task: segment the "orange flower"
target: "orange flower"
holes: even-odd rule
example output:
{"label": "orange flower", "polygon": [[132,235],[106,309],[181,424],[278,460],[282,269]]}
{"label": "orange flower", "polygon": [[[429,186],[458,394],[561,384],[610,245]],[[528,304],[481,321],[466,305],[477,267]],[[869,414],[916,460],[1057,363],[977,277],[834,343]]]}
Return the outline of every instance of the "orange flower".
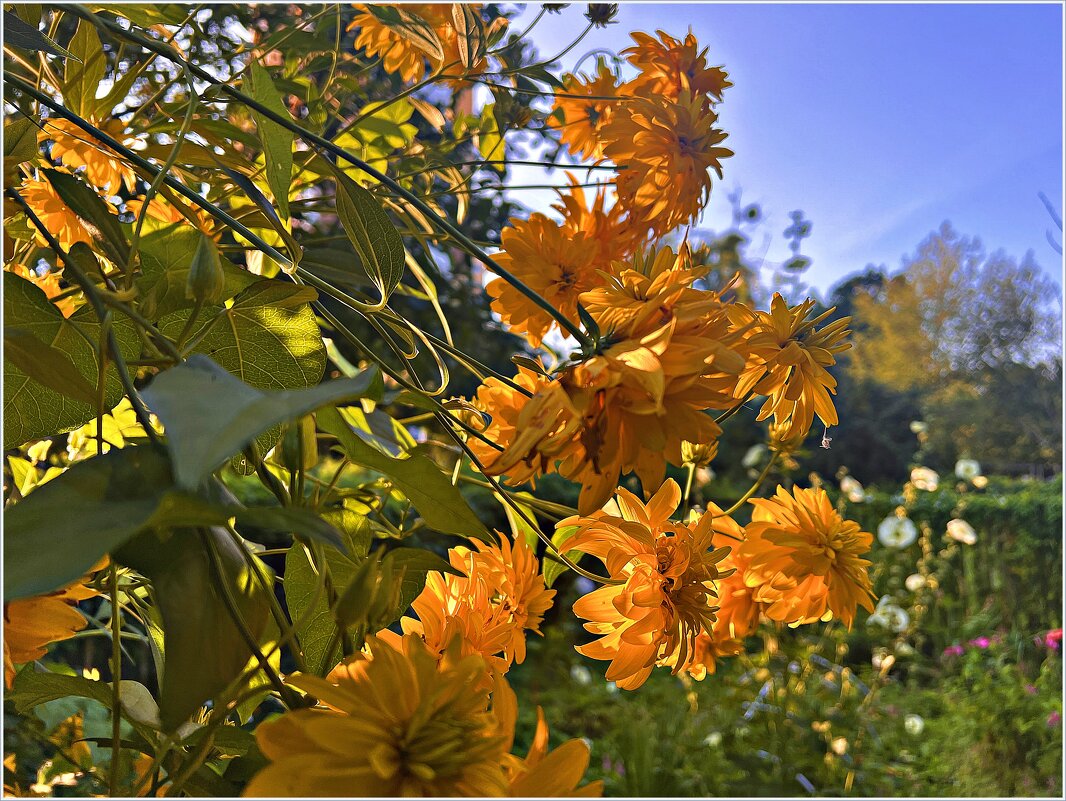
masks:
{"label": "orange flower", "polygon": [[633,82],[633,94],[645,97],[661,96],[675,101],[685,93],[713,97],[720,102],[724,89],[733,85],[727,78],[727,73],[720,67],[708,67],[706,60],[707,49],[699,50],[697,41],[691,31],[682,42],[659,29],[658,39],[644,32],[633,32],[631,36],[636,44],[621,52],[629,62],[640,70],[640,74]]}
{"label": "orange flower", "polygon": [[792,624],[808,623],[835,616],[851,627],[858,606],[874,611],[871,581],[867,569],[871,562],[860,557],[871,549],[872,535],[861,530],[858,524],[843,519],[831,504],[824,490],[795,488],[792,494],[779,486],[775,497],[750,501],[755,506],[752,521],[746,528],[745,542],[740,546],[740,556],[749,560],[745,583],[754,589],[753,600],[765,604],[765,615],[772,620]]}
{"label": "orange flower", "polygon": [[[496,261],[537,293],[568,319],[577,322],[577,304],[580,294],[596,285],[595,263],[598,245],[592,238],[582,233],[569,232],[542,214],[535,213],[526,220],[512,220],[512,226],[504,229],[502,236],[502,251],[495,256]],[[491,305],[513,332],[524,334],[533,347],[538,347],[545,335],[556,323],[551,316],[502,278],[496,278],[487,285],[487,290],[494,299]]]}
{"label": "orange flower", "polygon": [[568,173],[571,186],[568,192],[559,191],[560,202],[552,206],[563,216],[563,228],[571,232],[584,234],[596,242],[598,250],[593,262],[598,270],[609,270],[613,261],[626,258],[631,252],[636,243],[623,209],[617,203],[606,209],[606,190],[600,187],[589,206],[584,191],[573,175]]}
{"label": "orange flower", "polygon": [[490,690],[503,682],[502,676],[493,680],[482,657],[460,654],[451,647],[441,660],[416,637],[405,637],[394,647],[370,636],[365,653],[356,654],[335,668],[326,679],[300,673],[289,677],[286,682],[317,698],[322,706],[292,711],[260,724],[255,733],[260,750],[271,762],[244,788],[246,797],[395,796],[506,796],[508,784],[502,767],[513,732],[504,731],[490,697]]}
{"label": "orange flower", "polygon": [[[56,239],[62,248],[67,249],[76,242],[92,243],[92,238],[75,213],[59,196],[49,182],[26,178],[18,191],[45,227]],[[42,234],[36,230],[36,239],[42,246],[47,244]]]}
{"label": "orange flower", "polygon": [[[489,425],[481,432],[486,439],[494,443],[503,444],[513,442],[517,434],[521,414],[533,394],[540,388],[548,384],[550,380],[522,366],[511,381],[529,392],[528,396],[495,377],[489,377],[478,389],[473,405],[492,417]],[[477,460],[483,465],[489,466],[499,457],[500,451],[478,437],[470,436],[466,442]],[[511,480],[516,484],[532,481],[543,472],[541,463],[512,464]]]}
{"label": "orange flower", "polygon": [[106,563],[106,558],[90,570],[86,576],[65,588],[41,595],[12,601],[4,604],[4,623],[3,638],[5,685],[10,688],[14,678],[16,665],[36,660],[45,655],[49,644],[68,639],[87,625],[87,619],[75,608],[79,601],[96,596],[97,592],[85,585],[91,574],[102,568]]}
{"label": "orange flower", "polygon": [[[41,275],[25,266],[17,263],[8,265],[4,269],[30,281],[43,291],[49,299],[53,299],[64,290],[60,285],[61,272],[49,272]],[[64,317],[68,317],[75,311],[74,297],[68,297],[55,304]]]}
{"label": "orange flower", "polygon": [[537,706],[537,727],[527,756],[523,760],[512,756],[507,768],[510,796],[516,798],[575,797],[601,797],[603,788],[603,781],[591,782],[583,787],[578,787],[587,769],[589,760],[589,748],[582,740],[574,738],[568,741],[552,751],[548,752],[549,732],[542,708]]}
{"label": "orange flower", "polygon": [[806,319],[816,303],[810,299],[790,309],[779,293],[774,294],[770,312],[758,311],[737,303],[730,310],[730,316],[736,326],[745,328],[747,341],[753,356],[749,367],[735,389],[737,399],[745,397],[751,392],[768,397],[757,418],[762,421],[772,415],[777,426],[776,439],[786,441],[808,433],[816,413],[826,426],[837,425],[838,417],[830,395],[835,393],[836,381],[826,368],[836,363],[835,355],[852,346],[842,341],[851,333],[847,328],[851,318],[841,318],[818,330],[814,327],[832,313],[833,308],[812,320]]}
{"label": "orange flower", "polygon": [[[44,121],[44,126],[38,137],[40,141],[52,140],[51,157],[60,161],[72,171],[85,167],[84,175],[89,183],[112,194],[117,194],[123,186],[132,191],[136,181],[136,176],[132,166],[125,162],[119,155],[74,124],[66,119],[51,118]],[[124,139],[125,124],[117,119],[111,119],[96,124],[103,131],[120,142]]]}
{"label": "orange flower", "polygon": [[683,668],[692,657],[698,635],[711,629],[715,619],[715,584],[722,576],[717,564],[730,552],[728,546],[709,551],[721,518],[706,514],[694,523],[680,523],[669,519],[681,500],[681,492],[674,480],[667,480],[646,505],[625,489],[618,488],[616,498],[621,517],[601,511],[585,517],[573,517],[559,523],[560,527],[577,525],[575,533],[565,541],[565,548],[590,554],[601,560],[612,578],[624,582],[618,585],[606,585],[581,598],[574,606],[575,614],[589,621],[584,627],[601,638],[576,649],[591,658],[611,661],[605,676],[624,689],[635,689],[644,683],[657,663],[673,663],[675,672]]}
{"label": "orange flower", "polygon": [[604,155],[621,167],[616,180],[618,201],[634,219],[657,235],[662,235],[695,219],[711,192],[710,168],[722,177],[721,159],[733,155],[731,150],[718,146],[728,134],[714,127],[718,117],[699,96],[686,91],[675,102],[662,98],[632,100],[619,107],[603,129]]}
{"label": "orange flower", "polygon": [[[401,618],[401,626],[405,634],[418,634],[433,652],[441,654],[458,634],[463,654],[478,653],[499,672],[505,672],[513,661],[523,663],[526,653],[524,630],[538,632],[545,612],[551,605],[555,592],[544,587],[536,556],[524,540],[511,541],[506,535],[498,534],[500,545],[478,541],[476,552],[461,546],[449,550],[451,565],[464,575],[429,572],[424,590],[411,605],[419,619]],[[396,635],[389,631],[378,635],[395,645]]]}
{"label": "orange flower", "polygon": [[575,157],[596,160],[603,156],[602,131],[611,118],[612,112],[619,104],[617,100],[591,98],[617,98],[623,95],[623,87],[604,61],[600,59],[595,77],[572,75],[565,76],[563,93],[555,97],[553,112],[547,119],[548,125],[560,131],[560,139]]}

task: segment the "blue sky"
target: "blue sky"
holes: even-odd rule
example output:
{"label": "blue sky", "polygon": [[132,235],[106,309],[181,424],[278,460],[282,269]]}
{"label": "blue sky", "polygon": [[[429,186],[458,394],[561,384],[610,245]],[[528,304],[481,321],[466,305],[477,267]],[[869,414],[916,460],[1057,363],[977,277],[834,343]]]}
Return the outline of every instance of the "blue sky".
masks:
{"label": "blue sky", "polygon": [[[594,31],[562,61],[564,70],[595,46],[618,50],[627,45],[629,31],[661,28],[678,37],[691,28],[714,64],[724,64],[734,83],[719,110],[734,156],[725,163],[725,181],[716,184],[703,224],[713,229],[729,224],[729,192],[737,188],[764,208],[770,260],[787,257],[787,243],[781,235],[792,209],[802,209],[814,225],[803,251],[815,262],[805,279],[820,290],[873,262],[898,270],[901,258],[946,219],[964,234],[979,236],[989,250],[1001,248],[1019,257],[1030,248],[1043,268],[1061,283],[1062,260],[1044,238],[1051,221],[1036,194],[1043,190],[1061,210],[1062,180],[1062,6],[1053,4],[855,5],[634,3],[621,5],[616,25]],[[545,15],[532,35],[542,55],[559,51],[584,25],[584,4],[573,4],[559,15]],[[515,169],[511,181],[517,184],[544,181],[535,168]],[[541,209],[551,200],[546,194],[523,192],[516,197]],[[512,25],[523,29],[538,8],[530,4]]]}

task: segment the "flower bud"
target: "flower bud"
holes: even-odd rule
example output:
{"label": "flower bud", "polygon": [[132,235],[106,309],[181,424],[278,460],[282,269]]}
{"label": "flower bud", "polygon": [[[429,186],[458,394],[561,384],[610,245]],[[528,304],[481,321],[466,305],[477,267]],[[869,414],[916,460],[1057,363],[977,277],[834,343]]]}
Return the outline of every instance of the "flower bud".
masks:
{"label": "flower bud", "polygon": [[186,286],[186,297],[201,303],[208,304],[217,303],[222,300],[225,282],[221,259],[213,241],[205,235],[201,234],[188,274]]}

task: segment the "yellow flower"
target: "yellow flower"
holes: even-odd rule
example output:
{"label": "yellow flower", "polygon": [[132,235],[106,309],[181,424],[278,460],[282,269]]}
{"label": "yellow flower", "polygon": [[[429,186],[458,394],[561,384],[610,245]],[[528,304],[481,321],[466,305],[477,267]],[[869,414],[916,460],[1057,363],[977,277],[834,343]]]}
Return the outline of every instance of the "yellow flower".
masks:
{"label": "yellow flower", "polygon": [[[49,272],[41,275],[25,266],[20,264],[14,263],[3,268],[30,281],[43,291],[49,299],[53,299],[64,290],[60,285],[61,272]],[[74,297],[68,297],[55,304],[64,317],[68,317],[75,311]]]}
{"label": "yellow flower", "polygon": [[618,100],[591,98],[617,98],[625,95],[625,90],[605,62],[600,60],[595,77],[565,75],[563,92],[555,97],[553,112],[548,118],[548,125],[560,131],[560,139],[574,157],[595,160],[603,156],[602,131],[611,118],[612,110],[619,105]]}
{"label": "yellow flower", "polygon": [[507,795],[508,785],[503,766],[513,731],[504,731],[490,698],[491,687],[503,683],[502,677],[492,679],[484,660],[478,655],[460,656],[450,648],[441,661],[416,637],[404,637],[398,650],[371,636],[365,653],[356,654],[335,668],[326,679],[296,673],[287,682],[318,699],[321,706],[289,712],[260,724],[255,733],[260,750],[272,762],[252,779],[243,793],[248,797],[381,796],[458,796],[495,797]]}
{"label": "yellow flower", "polygon": [[560,202],[552,206],[563,216],[563,228],[575,234],[581,233],[594,240],[597,246],[597,253],[593,260],[597,269],[609,270],[612,262],[628,257],[635,245],[633,232],[622,207],[616,203],[606,209],[606,189],[600,188],[589,205],[584,190],[573,175],[568,173],[571,186],[567,192],[559,191]]}
{"label": "yellow flower", "polygon": [[[570,232],[540,213],[535,213],[526,220],[512,220],[512,226],[504,229],[502,236],[502,252],[494,256],[497,262],[548,302],[564,316],[577,323],[577,304],[580,294],[596,285],[595,263],[598,243],[584,234]],[[545,335],[556,323],[551,316],[502,278],[496,278],[487,285],[487,290],[494,299],[491,305],[513,332],[524,334],[533,347],[538,347]]]}
{"label": "yellow flower", "polygon": [[[73,123],[65,119],[51,118],[44,121],[44,127],[38,136],[40,141],[52,140],[51,157],[60,161],[72,171],[84,167],[84,175],[89,183],[113,195],[118,193],[124,185],[127,190],[132,190],[137,179],[133,168],[112,150]],[[123,141],[125,126],[119,119],[111,119],[97,123],[97,127],[118,141]]]}
{"label": "yellow flower", "polygon": [[779,293],[774,294],[770,312],[757,311],[741,304],[732,305],[729,313],[735,325],[744,330],[752,356],[749,367],[735,389],[737,399],[745,397],[751,392],[768,397],[758,416],[761,421],[772,415],[778,427],[775,431],[776,440],[783,443],[808,433],[816,413],[826,426],[837,425],[838,417],[830,396],[835,393],[836,381],[826,369],[836,363],[835,355],[851,347],[844,339],[851,333],[847,328],[851,318],[841,318],[820,329],[814,327],[832,313],[832,309],[811,320],[806,320],[816,303],[810,299],[790,309]]}
{"label": "yellow flower", "polygon": [[96,596],[97,592],[84,585],[92,574],[107,564],[106,557],[82,579],[62,589],[46,594],[12,601],[4,604],[4,619],[3,638],[5,685],[10,688],[14,678],[16,665],[36,660],[45,655],[49,644],[68,639],[87,625],[87,620],[75,607],[79,601]]}
{"label": "yellow flower", "polygon": [[[76,214],[59,196],[49,182],[26,178],[19,189],[19,193],[40,220],[43,225],[56,239],[65,250],[77,242],[92,243],[92,238]],[[42,234],[36,230],[36,239],[41,246],[47,244]]]}
{"label": "yellow flower", "polygon": [[548,751],[549,732],[542,708],[537,706],[537,726],[529,752],[523,760],[513,757],[508,767],[510,797],[521,798],[571,797],[601,797],[603,788],[603,781],[591,782],[583,787],[578,786],[587,769],[589,760],[589,748],[581,739],[571,739],[552,751]]}
{"label": "yellow flower", "polygon": [[872,585],[867,569],[871,562],[860,557],[871,549],[872,535],[861,530],[858,524],[843,519],[830,502],[824,490],[795,488],[791,494],[779,486],[775,497],[750,501],[756,507],[738,554],[749,561],[745,583],[754,589],[753,600],[765,604],[764,614],[772,620],[792,624],[808,623],[834,616],[840,618],[850,629],[858,606],[874,611]]}
{"label": "yellow flower", "polygon": [[577,525],[577,531],[565,541],[565,548],[591,554],[602,561],[611,577],[625,582],[619,585],[606,585],[579,599],[573,612],[588,621],[584,627],[601,638],[576,649],[589,658],[611,661],[605,676],[624,689],[635,689],[644,683],[656,664],[671,663],[677,673],[692,657],[698,635],[711,629],[715,619],[715,582],[723,576],[717,565],[729,552],[728,546],[711,550],[714,534],[723,532],[725,519],[708,513],[694,523],[682,523],[669,520],[681,500],[681,491],[671,478],[646,504],[621,487],[616,496],[621,517],[602,511],[561,521],[559,527]]}
{"label": "yellow flower", "polygon": [[[488,377],[478,389],[473,405],[490,416],[491,420],[481,433],[488,441],[502,445],[514,441],[517,434],[521,413],[530,399],[538,389],[550,383],[549,379],[521,366],[518,373],[512,378],[512,383],[526,390],[530,394],[524,394],[510,385],[494,377]],[[470,436],[466,442],[476,458],[482,465],[491,466],[501,452],[477,436]],[[510,479],[516,484],[533,481],[544,472],[540,463],[532,462],[512,465]]]}
{"label": "yellow flower", "polygon": [[660,96],[676,101],[683,93],[690,92],[696,95],[712,96],[720,102],[724,89],[733,85],[727,78],[727,73],[720,67],[708,67],[706,60],[707,49],[699,50],[697,41],[691,31],[682,42],[659,29],[658,39],[644,32],[633,32],[631,36],[636,44],[621,52],[629,62],[640,70],[640,74],[633,82],[633,94],[646,97]]}
{"label": "yellow flower", "polygon": [[616,180],[618,202],[629,211],[636,227],[637,222],[659,236],[694,220],[709,197],[711,189],[710,169],[722,177],[721,159],[733,155],[731,150],[719,146],[728,134],[714,126],[718,118],[700,96],[685,91],[675,102],[664,98],[631,100],[619,106],[603,129],[604,155],[620,167]]}

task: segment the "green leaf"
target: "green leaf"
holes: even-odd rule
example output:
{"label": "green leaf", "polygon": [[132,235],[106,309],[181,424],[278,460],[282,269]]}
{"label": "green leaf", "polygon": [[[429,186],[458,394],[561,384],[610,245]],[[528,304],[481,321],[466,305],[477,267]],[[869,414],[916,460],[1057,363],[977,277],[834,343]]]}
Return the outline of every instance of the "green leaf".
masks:
{"label": "green leaf", "polygon": [[68,59],[64,65],[63,85],[61,89],[65,107],[79,116],[87,119],[98,117],[97,110],[96,92],[103,80],[106,72],[106,58],[98,35],[94,26],[88,21],[80,20],[77,29],[68,46],[73,59]]}
{"label": "green leaf", "polygon": [[453,23],[458,36],[457,43],[461,62],[466,69],[471,69],[486,56],[486,45],[484,25],[475,7],[469,4],[461,3],[453,3],[452,8]]}
{"label": "green leaf", "polygon": [[[280,280],[260,280],[241,291],[234,299],[230,307],[219,311],[216,318],[205,317],[193,336],[201,335],[205,326],[211,326],[196,348],[196,352],[207,355],[231,373],[252,386],[262,389],[290,389],[315,386],[321,379],[325,368],[326,354],[315,315],[307,302],[316,296],[313,290]],[[165,334],[177,339],[186,322],[189,313],[181,311],[160,320],[159,328]]]}
{"label": "green leaf", "polygon": [[3,130],[3,148],[5,164],[16,165],[26,162],[36,157],[38,153],[37,134],[39,130],[36,124],[27,117],[21,116],[5,124]]}
{"label": "green leaf", "polygon": [[177,484],[188,490],[196,490],[216,468],[271,427],[306,414],[327,404],[379,395],[382,388],[380,373],[374,368],[363,371],[358,377],[327,382],[308,389],[264,392],[241,381],[206,357],[194,355],[185,363],[159,374],[143,393],[146,402],[165,426]]}
{"label": "green leaf", "polygon": [[385,475],[413,504],[429,527],[440,532],[481,539],[489,538],[487,530],[473,512],[460,492],[429,458],[417,454],[405,459],[394,458],[383,453],[362,439],[343,418],[335,408],[322,409],[317,416],[318,427],[338,438],[341,447],[351,461]]}
{"label": "green leaf", "polygon": [[14,14],[5,10],[3,14],[4,26],[4,42],[30,53],[41,51],[54,55],[60,55],[71,58],[72,54],[39,31],[37,27],[27,23]]}
{"label": "green leaf", "polygon": [[[160,696],[160,717],[164,731],[173,732],[193,715],[203,703],[218,697],[246,667],[252,654],[227,608],[221,586],[228,586],[245,627],[257,643],[267,630],[270,616],[266,592],[247,564],[251,554],[243,554],[226,530],[217,527],[205,529],[181,528],[144,532],[113,554],[117,561],[138,571],[151,581],[153,598],[163,619],[165,664]],[[216,571],[210,551],[215,551],[221,564],[221,577]],[[269,579],[270,571],[264,564],[259,567]]]}
{"label": "green leaf", "polygon": [[435,553],[421,548],[400,547],[389,551],[385,556],[385,560],[392,563],[395,570],[403,570],[397,617],[407,610],[424,588],[427,574],[432,571],[456,575],[463,575],[462,571],[456,569],[447,561]]}
{"label": "green leaf", "polygon": [[519,514],[510,503],[501,502],[515,539],[524,538],[531,549],[535,551],[539,541],[538,530],[533,528],[527,520],[536,520],[532,508],[522,502],[522,498],[530,498],[529,493],[521,492],[510,496],[516,505],[521,509],[525,516]]}
{"label": "green leaf", "polygon": [[442,62],[445,56],[442,44],[433,27],[421,17],[400,6],[366,5],[367,10],[382,23],[416,46],[434,60]]}
{"label": "green leaf", "polygon": [[133,4],[123,2],[100,4],[92,7],[97,11],[106,11],[129,20],[140,27],[147,28],[160,24],[169,25],[178,25],[185,21],[188,14],[188,7],[175,3]]}
{"label": "green leaf", "polygon": [[[288,219],[290,215],[288,202],[292,179],[294,133],[258,112],[252,111],[262,144],[266,167],[266,179],[283,218]],[[268,72],[253,58],[245,78],[249,96],[278,115],[289,118],[289,113]]]}
{"label": "green leaf", "polygon": [[118,218],[111,207],[91,188],[75,176],[52,169],[44,169],[44,173],[49,182],[66,205],[75,213],[94,241],[103,251],[104,255],[115,264],[125,265],[129,254],[129,245]]}
{"label": "green leaf", "polygon": [[344,540],[341,533],[325,519],[313,510],[305,507],[252,507],[236,511],[235,515],[238,525],[246,525],[261,529],[278,530],[316,540],[341,548],[344,548]]}
{"label": "green leaf", "polygon": [[4,327],[4,356],[29,377],[43,385],[65,396],[86,404],[97,403],[97,393],[77,368],[67,352],[42,341],[25,329],[14,327]]}
{"label": "green leaf", "polygon": [[[569,569],[565,564],[549,555],[546,555],[543,561],[543,574],[545,586],[549,588],[554,584],[555,580]],[[561,551],[564,544],[577,530],[578,526],[568,526],[557,529],[551,540]],[[573,550],[565,553],[566,558],[575,563],[582,556],[582,552]]]}
{"label": "green leaf", "polygon": [[[198,229],[187,223],[176,223],[141,235],[139,251],[141,274],[136,283],[141,300],[141,311],[148,319],[155,321],[178,310],[191,308],[193,303],[185,293],[190,268],[202,235]],[[222,263],[225,280],[225,289],[222,294],[222,300],[227,300],[259,280],[257,276],[239,268],[224,258]]]}
{"label": "green leaf", "polygon": [[[480,117],[478,145],[483,160],[490,162],[502,162],[506,156],[504,140],[495,116],[495,103],[489,103],[484,108]],[[506,171],[506,164],[500,163],[491,163],[486,166],[503,175]]]}
{"label": "green leaf", "polygon": [[361,261],[363,267],[379,291],[382,306],[402,279],[405,261],[404,250],[400,235],[377,199],[368,191],[335,168],[337,211],[345,231]]}
{"label": "green leaf", "polygon": [[[284,582],[286,604],[295,627],[308,669],[317,675],[325,675],[341,658],[338,642],[330,652],[329,647],[336,625],[324,590],[317,593],[318,579],[308,560],[304,545],[296,542],[286,554]],[[344,509],[328,513],[325,518],[343,532],[345,552],[329,546],[322,549],[335,590],[339,593],[346,587],[367,556],[371,539],[371,527],[366,517],[350,510]]]}
{"label": "green leaf", "polygon": [[[28,280],[5,270],[3,277],[5,324],[29,333],[46,345],[67,355],[87,384],[94,388],[98,382],[99,368],[94,348],[74,329],[75,325],[95,342],[100,340],[100,325],[91,309],[83,306],[67,321],[41,289]],[[3,389],[4,407],[4,448],[8,449],[32,440],[73,430],[90,421],[96,414],[96,404],[74,399],[38,381],[22,368],[17,358],[5,359]],[[135,327],[127,318],[120,316],[113,321],[112,328],[124,358],[132,358],[139,352],[140,344]],[[122,397],[123,391],[114,368],[110,366],[105,382],[105,409],[111,409]]]}

